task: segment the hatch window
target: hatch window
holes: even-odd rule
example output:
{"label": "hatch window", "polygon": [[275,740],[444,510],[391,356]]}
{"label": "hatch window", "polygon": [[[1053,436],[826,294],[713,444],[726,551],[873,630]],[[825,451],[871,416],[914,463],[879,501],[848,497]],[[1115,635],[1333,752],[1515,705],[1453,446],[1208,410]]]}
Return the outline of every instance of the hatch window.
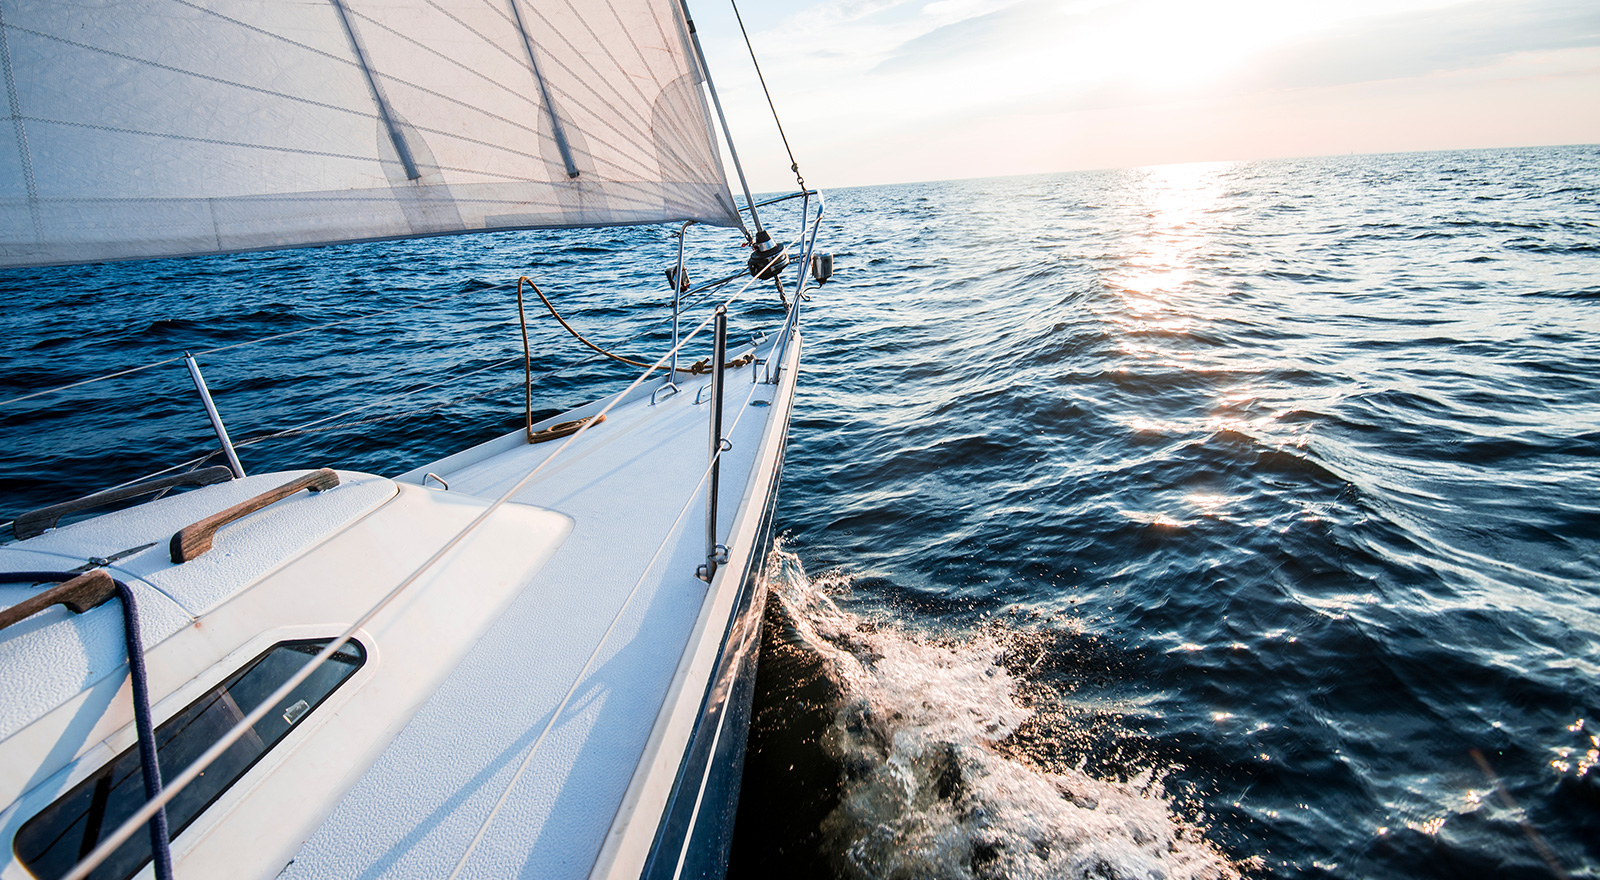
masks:
{"label": "hatch window", "polygon": [[[137,745],[124,752],[24,824],[13,839],[16,857],[33,875],[44,880],[60,878],[144,804],[145,796]],[[175,777],[333,640],[279,642],[156,729],[156,742],[164,782]],[[176,836],[347,679],[365,662],[365,650],[352,640],[339,649],[166,806],[171,836]],[[133,835],[88,876],[94,880],[127,880],[151,860],[149,834],[143,830]]]}

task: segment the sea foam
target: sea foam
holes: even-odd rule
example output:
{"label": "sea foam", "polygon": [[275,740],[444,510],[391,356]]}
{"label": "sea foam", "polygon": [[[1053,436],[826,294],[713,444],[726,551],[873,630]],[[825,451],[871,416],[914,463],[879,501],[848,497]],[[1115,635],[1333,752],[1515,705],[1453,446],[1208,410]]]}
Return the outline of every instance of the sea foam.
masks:
{"label": "sea foam", "polygon": [[1149,771],[1127,782],[1096,779],[1079,770],[1051,772],[1006,752],[1002,745],[1032,714],[1019,695],[1019,679],[1002,664],[1007,644],[993,632],[934,637],[916,634],[892,622],[872,621],[842,607],[831,597],[849,589],[850,577],[835,572],[809,579],[796,555],[779,550],[772,559],[775,608],[800,647],[815,653],[837,689],[838,700],[822,745],[842,774],[838,804],[824,821],[824,843],[841,875],[865,878],[1123,878],[1140,880],[1239,877],[1238,869],[1202,835],[1202,827],[1178,815],[1155,773]]}

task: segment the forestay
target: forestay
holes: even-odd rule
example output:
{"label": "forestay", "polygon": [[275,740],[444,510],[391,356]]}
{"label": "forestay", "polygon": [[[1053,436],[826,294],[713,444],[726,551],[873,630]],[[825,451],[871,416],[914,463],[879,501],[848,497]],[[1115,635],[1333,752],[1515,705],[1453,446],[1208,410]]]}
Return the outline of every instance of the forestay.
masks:
{"label": "forestay", "polygon": [[0,37],[9,124],[0,125],[0,267],[195,254],[493,229],[628,224],[688,220],[737,226],[680,0],[85,0],[0,0]]}

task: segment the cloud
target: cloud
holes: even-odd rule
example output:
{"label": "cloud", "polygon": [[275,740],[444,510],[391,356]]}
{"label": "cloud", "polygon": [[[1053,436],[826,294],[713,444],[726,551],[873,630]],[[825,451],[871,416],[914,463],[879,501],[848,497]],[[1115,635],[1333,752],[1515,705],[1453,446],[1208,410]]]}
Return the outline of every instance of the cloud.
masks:
{"label": "cloud", "polygon": [[1072,29],[1075,20],[1086,19],[1097,9],[1114,5],[1115,2],[1065,3],[1060,0],[1023,0],[1003,7],[950,21],[926,31],[902,43],[873,69],[873,73],[892,74],[908,72],[923,66],[946,66],[974,57],[1042,48]]}
{"label": "cloud", "polygon": [[[1600,5],[1590,0],[1530,0],[1511,3],[1483,0],[1424,9],[1348,7],[1343,21],[1296,22],[1295,3],[1172,4],[1166,0],[1091,0],[1073,3],[1060,0],[1024,0],[924,29],[889,51],[871,70],[879,75],[906,75],[925,69],[943,69],[1021,53],[1058,50],[1064,63],[1108,37],[1144,32],[1167,46],[1198,56],[1208,52],[1249,56],[1252,84],[1267,88],[1298,88],[1391,79],[1481,66],[1513,53],[1600,45]],[[1264,38],[1252,46],[1253,33]]]}
{"label": "cloud", "polygon": [[1253,79],[1270,88],[1304,88],[1389,80],[1486,66],[1515,53],[1600,46],[1600,4],[1567,0],[1542,0],[1521,3],[1479,2],[1350,23],[1337,29],[1272,51],[1257,62]]}
{"label": "cloud", "polygon": [[[1204,159],[1376,150],[1592,141],[1599,117],[1583,112],[1600,86],[1600,3],[1590,0],[977,0],[825,0],[819,5],[793,9],[753,36],[809,181],[907,180]],[[759,89],[728,85],[718,76],[735,118],[762,119],[768,112]],[[740,138],[741,153],[772,152],[774,168],[788,167],[781,143],[759,134]],[[718,74],[748,62],[736,30],[708,49],[728,48],[729,58],[713,58]]]}

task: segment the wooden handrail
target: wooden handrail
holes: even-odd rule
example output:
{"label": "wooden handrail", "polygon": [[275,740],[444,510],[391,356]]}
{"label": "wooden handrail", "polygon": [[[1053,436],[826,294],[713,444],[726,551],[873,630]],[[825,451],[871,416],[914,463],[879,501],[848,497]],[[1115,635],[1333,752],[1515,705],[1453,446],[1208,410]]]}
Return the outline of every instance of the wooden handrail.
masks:
{"label": "wooden handrail", "polygon": [[13,532],[19,541],[34,537],[56,526],[62,516],[92,509],[152,493],[182,486],[205,486],[233,479],[233,472],[227,466],[214,466],[180,474],[164,476],[122,487],[96,493],[29,512],[17,517],[12,526]]}
{"label": "wooden handrail", "polygon": [[322,468],[207,517],[181,529],[172,536],[169,547],[172,563],[182,563],[194,559],[211,549],[216,532],[227,525],[305,489],[316,492],[339,486],[339,477],[332,469]]}
{"label": "wooden handrail", "polygon": [[116,593],[116,586],[109,574],[103,570],[97,569],[56,585],[15,605],[0,611],[0,629],[4,629],[56,604],[64,605],[74,612],[80,614],[110,599]]}

